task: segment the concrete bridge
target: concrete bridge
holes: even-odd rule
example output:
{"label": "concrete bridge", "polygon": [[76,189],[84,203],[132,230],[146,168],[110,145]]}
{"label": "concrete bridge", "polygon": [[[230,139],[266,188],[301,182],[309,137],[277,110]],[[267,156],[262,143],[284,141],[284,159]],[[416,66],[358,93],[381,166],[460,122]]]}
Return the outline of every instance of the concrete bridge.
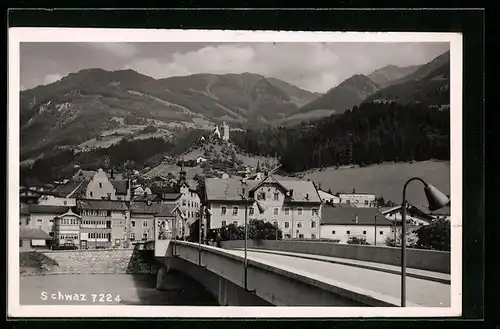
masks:
{"label": "concrete bridge", "polygon": [[[218,300],[221,305],[238,306],[355,306],[396,307],[400,305],[400,267],[392,263],[397,263],[397,248],[392,248],[365,246],[347,246],[350,252],[342,251],[346,246],[328,244],[328,250],[339,250],[349,257],[336,257],[335,251],[327,255],[310,247],[316,242],[303,242],[302,248],[299,242],[272,241],[257,243],[250,241],[248,250],[247,285],[245,289],[245,277],[244,254],[241,241],[231,241],[225,245],[228,249],[182,241],[166,240],[159,240],[144,247],[147,249],[155,249],[155,257],[162,264],[157,274],[157,288],[161,290],[165,284],[165,273],[172,270],[180,271],[195,279],[207,288]],[[407,307],[450,307],[451,297],[449,266],[449,253],[440,253],[425,251],[408,255],[407,284]],[[364,260],[364,256],[378,261],[377,262]]]}

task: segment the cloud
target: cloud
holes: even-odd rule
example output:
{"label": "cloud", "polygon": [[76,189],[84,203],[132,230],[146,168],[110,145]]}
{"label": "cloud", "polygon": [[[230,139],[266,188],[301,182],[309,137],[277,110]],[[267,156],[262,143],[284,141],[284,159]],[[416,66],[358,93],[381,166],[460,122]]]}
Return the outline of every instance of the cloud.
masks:
{"label": "cloud", "polygon": [[117,42],[113,43],[105,42],[95,42],[91,43],[86,43],[91,47],[102,51],[107,52],[116,56],[126,58],[132,57],[138,53],[139,49],[134,45],[130,43],[121,43]]}
{"label": "cloud", "polygon": [[195,51],[183,53],[174,53],[166,58],[142,58],[125,65],[125,69],[132,69],[155,78],[162,78],[200,73],[212,73],[216,74],[249,72],[282,79],[305,89],[325,91],[338,83],[338,78],[334,72],[338,64],[338,59],[335,53],[322,44],[295,44],[291,43],[283,44],[255,43],[246,45],[226,44],[215,46],[207,46]]}

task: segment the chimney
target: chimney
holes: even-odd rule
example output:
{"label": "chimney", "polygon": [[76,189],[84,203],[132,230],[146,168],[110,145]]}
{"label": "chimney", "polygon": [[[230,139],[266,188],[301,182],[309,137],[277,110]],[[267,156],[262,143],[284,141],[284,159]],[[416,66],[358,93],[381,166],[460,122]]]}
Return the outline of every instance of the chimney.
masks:
{"label": "chimney", "polygon": [[293,189],[290,189],[289,192],[289,197],[292,198],[293,198]]}
{"label": "chimney", "polygon": [[356,192],[355,193],[355,189],[354,187],[352,193],[355,194]]}
{"label": "chimney", "polygon": [[309,193],[306,193],[306,200],[309,200]]}

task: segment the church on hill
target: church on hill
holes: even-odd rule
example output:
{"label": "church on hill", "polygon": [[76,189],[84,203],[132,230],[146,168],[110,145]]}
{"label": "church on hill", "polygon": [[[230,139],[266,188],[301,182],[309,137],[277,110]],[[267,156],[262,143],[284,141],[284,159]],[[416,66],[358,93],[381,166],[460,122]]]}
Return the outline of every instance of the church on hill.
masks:
{"label": "church on hill", "polygon": [[[213,136],[218,139],[222,139],[224,141],[228,141],[229,139],[229,127],[224,121],[221,126],[221,130],[219,130],[219,126],[216,125],[215,129],[213,133]],[[221,131],[222,129],[222,133]]]}

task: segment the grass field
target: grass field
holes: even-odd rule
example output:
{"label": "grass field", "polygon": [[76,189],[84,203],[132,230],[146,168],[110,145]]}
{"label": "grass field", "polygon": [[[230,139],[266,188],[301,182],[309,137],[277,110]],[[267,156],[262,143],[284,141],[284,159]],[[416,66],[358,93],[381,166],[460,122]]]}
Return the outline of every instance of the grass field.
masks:
{"label": "grass field", "polygon": [[[308,172],[304,173],[304,179],[309,179],[318,185],[321,184],[321,188],[325,190],[331,189],[333,193],[340,192],[352,192],[354,188],[358,193],[372,193],[378,196],[382,196],[386,201],[391,200],[399,204],[402,202],[402,191],[404,183],[410,178],[415,176],[420,177],[428,183],[433,185],[446,194],[450,194],[450,161],[423,161],[425,162],[403,163],[389,163],[365,167],[353,168],[341,168],[336,170],[334,167],[329,167],[324,170]],[[419,182],[412,182],[407,189],[407,199],[411,204],[428,206],[423,188]]]}

